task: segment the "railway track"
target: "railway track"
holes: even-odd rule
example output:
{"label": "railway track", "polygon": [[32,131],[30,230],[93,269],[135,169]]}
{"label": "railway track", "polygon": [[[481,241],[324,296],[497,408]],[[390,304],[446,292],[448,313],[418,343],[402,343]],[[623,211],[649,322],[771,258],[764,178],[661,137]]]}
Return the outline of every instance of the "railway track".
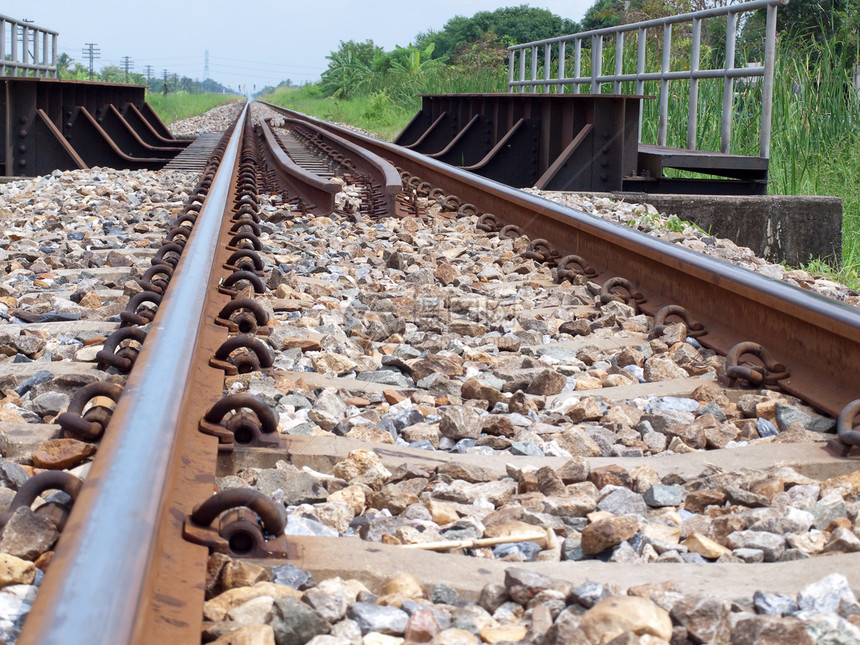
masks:
{"label": "railway track", "polygon": [[[836,633],[853,639],[857,600],[856,480],[853,452],[834,438],[835,419],[857,395],[858,310],[749,273],[300,115],[253,105],[224,137],[183,208],[175,208],[148,274],[113,298],[131,303],[115,323],[91,321],[89,365],[55,359],[49,373],[86,373],[91,384],[57,421],[71,439],[48,438],[49,448],[73,447],[80,460],[70,467],[38,456],[41,442],[20,455],[37,468],[2,471],[19,492],[0,539],[41,543],[16,557],[47,571],[37,593],[24,572],[13,587],[20,608],[7,633],[18,642],[242,642],[487,643],[648,642],[815,642]],[[79,323],[42,321],[20,297],[10,336],[84,334]],[[46,503],[35,513],[26,509],[39,495]]]}

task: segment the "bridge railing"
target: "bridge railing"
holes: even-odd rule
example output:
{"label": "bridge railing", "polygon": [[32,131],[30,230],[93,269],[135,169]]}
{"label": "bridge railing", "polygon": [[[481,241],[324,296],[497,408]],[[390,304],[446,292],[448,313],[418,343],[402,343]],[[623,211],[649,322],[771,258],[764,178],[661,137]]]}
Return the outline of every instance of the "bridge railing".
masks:
{"label": "bridge railing", "polygon": [[[547,94],[553,87],[559,95],[571,86],[574,93],[581,93],[584,85],[591,94],[601,93],[603,86],[611,83],[613,93],[621,93],[622,82],[635,82],[635,94],[645,94],[645,82],[659,81],[657,145],[666,147],[668,127],[670,83],[674,81],[689,81],[686,148],[696,150],[699,81],[703,79],[723,79],[720,149],[724,154],[730,150],[734,83],[735,79],[748,78],[762,82],[762,104],[759,149],[759,156],[769,158],[776,41],[776,15],[778,6],[787,4],[788,0],[755,0],[745,3],[541,40],[509,47],[508,87],[510,91],[537,92],[539,88]],[[766,8],[765,51],[763,64],[735,67],[735,53],[739,19],[741,14]],[[700,69],[702,26],[704,19],[724,17],[726,21],[726,33],[724,66],[713,69]],[[679,60],[673,57],[672,45],[673,25],[690,25],[691,41],[689,60],[681,61],[683,69],[672,71],[672,64],[678,67]],[[646,45],[649,30],[662,32],[660,71],[646,71]],[[623,54],[626,34],[637,34],[636,71],[625,71]],[[606,74],[602,68],[604,41],[615,37],[614,71]],[[582,45],[590,41],[591,51],[588,74],[582,74]],[[569,44],[573,46],[573,74],[568,76]],[[552,78],[553,64],[557,73]],[[642,113],[640,109],[640,139]]]}
{"label": "bridge railing", "polygon": [[0,15],[0,76],[25,76],[57,78],[57,69],[58,33],[38,26],[32,23]]}

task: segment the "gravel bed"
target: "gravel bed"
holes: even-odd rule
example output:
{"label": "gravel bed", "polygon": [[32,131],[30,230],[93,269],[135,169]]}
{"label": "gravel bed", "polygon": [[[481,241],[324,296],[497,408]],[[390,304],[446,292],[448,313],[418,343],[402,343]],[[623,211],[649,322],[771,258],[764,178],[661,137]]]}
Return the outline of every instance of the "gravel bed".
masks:
{"label": "gravel bed", "polygon": [[358,580],[335,577],[317,583],[310,573],[287,563],[268,570],[219,555],[210,557],[203,641],[225,645],[239,643],[293,643],[313,645],[397,645],[401,643],[430,643],[434,645],[470,645],[510,643],[537,645],[665,645],[669,643],[730,643],[737,645],[860,643],[860,604],[842,574],[831,574],[791,595],[759,591],[732,603],[678,593],[672,583],[618,589],[598,582],[572,582],[513,567],[506,570],[503,584],[488,584],[481,590],[479,602],[461,601],[457,591],[443,584],[424,583],[407,573],[395,576],[375,593]]}
{"label": "gravel bed", "polygon": [[200,134],[207,133],[217,133],[226,131],[236,119],[244,106],[245,101],[241,100],[214,108],[203,114],[174,122],[168,126],[169,131],[176,137],[184,138],[189,137],[195,137]]}
{"label": "gravel bed", "polygon": [[[282,431],[289,434],[332,434],[423,449],[464,453],[572,457],[632,457],[740,446],[771,441],[813,441],[834,430],[834,423],[788,395],[762,390],[722,391],[713,380],[724,371],[724,359],[698,345],[681,322],[654,336],[649,319],[619,301],[594,308],[597,284],[554,284],[551,270],[521,257],[526,242],[473,232],[474,218],[449,219],[439,214],[426,223],[416,219],[355,224],[328,218],[290,219],[274,204],[263,207],[271,216],[263,234],[263,257],[273,268],[267,283],[274,324],[268,340],[276,351],[273,375],[249,374],[227,378],[228,391],[249,391],[269,401],[279,413]],[[612,388],[697,378],[683,396],[634,396],[619,399]],[[316,374],[317,380],[303,382],[303,374]]]}
{"label": "gravel bed", "polygon": [[743,563],[782,562],[860,551],[857,496],[860,491],[860,475],[835,477],[824,481],[809,479],[787,466],[727,473],[711,466],[695,477],[686,478],[674,473],[662,477],[648,464],[629,470],[616,465],[593,467],[583,458],[572,459],[559,468],[509,465],[502,477],[474,463],[458,462],[432,468],[418,463],[388,470],[373,449],[354,450],[326,476],[279,461],[275,468],[246,470],[217,480],[221,489],[250,486],[286,504],[289,517],[286,534],[360,538],[366,541],[398,545],[424,545],[423,548],[509,562],[597,560],[622,563]]}
{"label": "gravel bed", "polygon": [[[373,643],[555,643],[860,642],[860,605],[844,578],[835,573],[793,595],[759,592],[735,603],[685,596],[667,585],[621,589],[592,582],[566,583],[515,568],[521,562],[595,559],[620,563],[782,562],[858,551],[860,476],[814,481],[787,467],[727,473],[711,467],[695,477],[661,476],[652,468],[590,467],[588,457],[644,457],[768,443],[826,441],[835,424],[791,396],[764,390],[727,390],[720,385],[725,360],[700,346],[682,323],[653,334],[650,319],[618,301],[594,308],[598,286],[584,279],[555,285],[552,270],[521,257],[527,243],[474,231],[475,218],[456,218],[428,204],[428,218],[353,223],[326,217],[303,218],[284,209],[277,197],[263,197],[261,210],[268,293],[260,299],[271,314],[269,341],[276,354],[274,370],[226,378],[227,392],[253,392],[277,410],[283,435],[346,436],[368,442],[324,475],[279,462],[275,468],[251,469],[218,479],[219,489],[251,485],[284,504],[288,513],[287,534],[335,536],[403,546],[451,541],[451,552],[512,563],[503,585],[487,586],[478,603],[461,600],[453,590],[405,575],[372,592],[357,581],[332,579],[315,583],[302,571],[284,565],[269,572],[219,555],[210,559],[204,640],[220,642]],[[58,374],[58,364],[92,363],[106,333],[84,324],[115,324],[171,221],[198,179],[191,173],[95,169],[5,184],[1,193],[0,296],[0,412],[0,511],[38,468],[65,470],[85,478],[94,445],[57,436],[20,443],[18,424],[46,428],[66,406],[75,388],[98,377],[123,382],[121,374]],[[13,643],[50,559],[58,531],[51,522],[27,509],[17,509],[0,535],[0,639]],[[761,261],[730,242],[709,238],[691,227],[679,232],[649,207],[565,196],[575,207],[854,305],[858,294],[839,285]],[[418,464],[388,470],[372,448],[380,443],[470,456],[499,455],[563,458],[563,467],[509,467],[502,476],[469,462],[429,469]],[[219,132],[232,104],[174,132]],[[635,394],[650,382],[692,382],[675,396]],[[12,374],[12,363],[33,373]],[[63,503],[63,492],[47,498]]]}
{"label": "gravel bed", "polygon": [[[3,236],[0,240],[0,255],[4,268],[0,281],[0,364],[35,365],[30,374],[21,375],[7,370],[0,379],[0,388],[6,394],[0,404],[0,420],[6,423],[49,423],[67,406],[74,389],[96,379],[98,374],[121,383],[124,377],[108,372],[90,374],[56,373],[57,363],[93,362],[101,340],[116,326],[130,296],[142,291],[136,280],[149,268],[150,260],[165,233],[167,222],[177,216],[197,177],[183,172],[119,171],[99,168],[87,171],[55,172],[51,176],[5,184],[1,193],[2,203]],[[31,454],[27,450],[14,455],[15,459],[29,465]]]}

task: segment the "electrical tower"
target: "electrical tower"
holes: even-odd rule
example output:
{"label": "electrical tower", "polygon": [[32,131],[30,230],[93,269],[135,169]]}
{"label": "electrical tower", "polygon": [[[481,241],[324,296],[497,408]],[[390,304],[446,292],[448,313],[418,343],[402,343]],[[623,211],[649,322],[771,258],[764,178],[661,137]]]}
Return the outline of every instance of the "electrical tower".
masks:
{"label": "electrical tower", "polygon": [[150,85],[154,69],[151,65],[146,65],[144,69],[147,80],[147,84]]}
{"label": "electrical tower", "polygon": [[134,63],[132,59],[128,56],[124,56],[121,60],[122,60],[121,68],[125,71],[125,82],[129,84],[129,72],[134,69]]}
{"label": "electrical tower", "polygon": [[204,81],[210,78],[209,57],[209,49],[205,50],[204,67]]}
{"label": "electrical tower", "polygon": [[89,79],[92,81],[94,77],[94,71],[93,64],[94,60],[100,58],[100,51],[96,43],[85,43],[82,53],[83,57],[89,59]]}

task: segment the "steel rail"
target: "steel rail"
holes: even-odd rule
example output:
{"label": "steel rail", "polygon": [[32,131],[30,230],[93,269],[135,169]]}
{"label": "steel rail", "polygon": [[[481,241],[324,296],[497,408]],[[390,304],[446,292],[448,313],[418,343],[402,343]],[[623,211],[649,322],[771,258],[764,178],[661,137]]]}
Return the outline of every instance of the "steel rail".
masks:
{"label": "steel rail", "polygon": [[705,326],[708,333],[697,340],[724,355],[738,342],[751,341],[764,345],[790,371],[790,376],[778,385],[835,418],[860,392],[860,313],[857,309],[641,233],[444,164],[391,143],[379,141],[277,106],[270,106],[283,113],[315,123],[376,152],[404,170],[486,212],[493,212],[502,223],[518,225],[528,237],[548,239],[563,254],[581,255],[598,270],[598,283],[619,275],[629,280],[647,298],[641,310],[652,315],[665,305],[680,304]]}
{"label": "steel rail", "polygon": [[389,163],[377,155],[361,147],[330,132],[302,121],[301,123],[318,133],[341,150],[339,151],[349,157],[357,166],[362,171],[372,176],[374,180],[378,181],[383,188],[385,194],[392,198],[400,193],[402,189],[401,179],[395,168]]}
{"label": "steel rail", "polygon": [[264,155],[266,159],[276,172],[280,183],[290,189],[293,193],[320,210],[334,211],[335,206],[335,196],[341,189],[340,185],[332,182],[303,168],[292,159],[280,146],[270,124],[263,120],[260,124],[264,148]]}
{"label": "steel rail", "polygon": [[215,254],[248,110],[247,104],[238,120],[189,241],[120,400],[91,471],[71,513],[48,573],[18,643],[110,644],[151,641],[141,621],[153,604],[154,584],[148,570],[159,556],[163,538],[160,519],[165,513],[167,481],[176,476],[171,471],[179,423],[190,395],[185,393],[186,383],[197,370],[192,350],[198,342],[202,327],[201,318],[211,296],[206,290],[216,270]]}

